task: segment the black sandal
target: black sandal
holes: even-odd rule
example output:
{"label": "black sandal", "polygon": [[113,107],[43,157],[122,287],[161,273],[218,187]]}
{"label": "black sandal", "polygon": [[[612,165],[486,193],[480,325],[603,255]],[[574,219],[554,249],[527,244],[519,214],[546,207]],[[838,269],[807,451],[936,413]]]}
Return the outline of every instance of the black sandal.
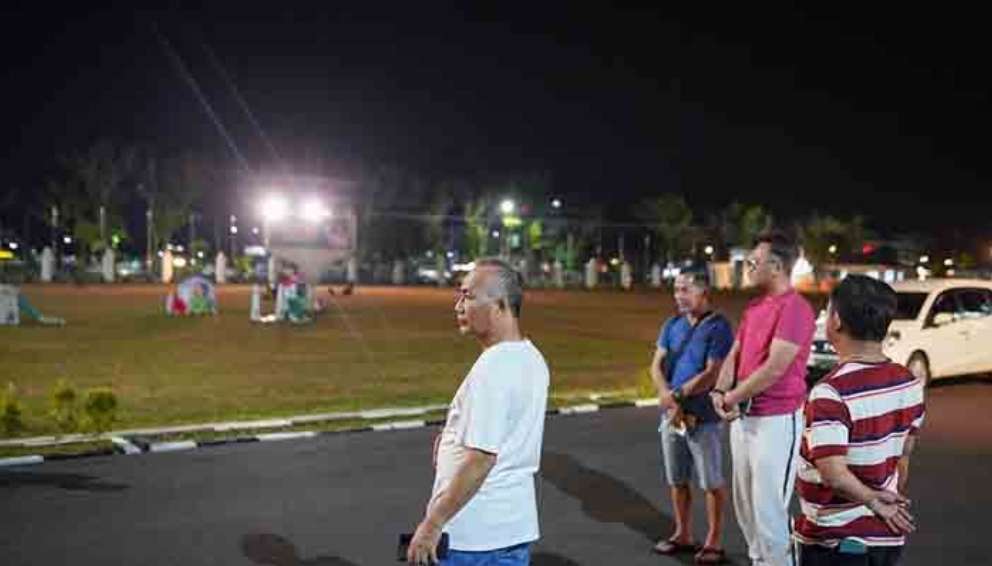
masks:
{"label": "black sandal", "polygon": [[694,557],[696,564],[723,564],[726,560],[726,554],[724,549],[703,546]]}
{"label": "black sandal", "polygon": [[673,555],[683,553],[687,553],[696,552],[700,547],[694,543],[681,543],[673,538],[669,538],[658,542],[653,548],[653,552],[663,555]]}

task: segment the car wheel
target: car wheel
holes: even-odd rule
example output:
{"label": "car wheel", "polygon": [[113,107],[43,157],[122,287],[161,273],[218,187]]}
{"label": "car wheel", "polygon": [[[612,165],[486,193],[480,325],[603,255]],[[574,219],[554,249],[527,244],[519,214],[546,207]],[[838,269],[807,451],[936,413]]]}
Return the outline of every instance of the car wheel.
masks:
{"label": "car wheel", "polygon": [[913,376],[922,380],[925,386],[929,385],[931,377],[929,362],[925,354],[919,351],[913,353],[907,362],[907,366]]}

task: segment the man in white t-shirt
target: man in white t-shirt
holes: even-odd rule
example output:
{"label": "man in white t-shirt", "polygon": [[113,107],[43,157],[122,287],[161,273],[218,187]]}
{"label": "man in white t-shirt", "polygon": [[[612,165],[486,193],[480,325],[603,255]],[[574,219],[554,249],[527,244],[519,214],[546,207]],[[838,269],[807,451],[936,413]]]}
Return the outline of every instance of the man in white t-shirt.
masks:
{"label": "man in white t-shirt", "polygon": [[[466,566],[478,564],[529,565],[530,544],[540,537],[534,479],[539,467],[550,372],[540,351],[520,333],[519,320],[523,297],[521,276],[507,263],[498,259],[482,259],[463,282],[454,308],[460,333],[475,336],[484,349],[459,388],[451,404],[444,429],[435,442],[435,478],[431,500],[409,546],[407,561],[412,564],[441,564],[445,566]],[[443,530],[449,535],[449,556],[439,563],[435,552]]]}

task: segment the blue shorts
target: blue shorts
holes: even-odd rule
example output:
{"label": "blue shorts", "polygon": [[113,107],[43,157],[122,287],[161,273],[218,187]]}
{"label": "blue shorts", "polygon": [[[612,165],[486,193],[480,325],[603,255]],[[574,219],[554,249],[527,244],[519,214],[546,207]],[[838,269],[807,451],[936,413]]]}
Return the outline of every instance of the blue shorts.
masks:
{"label": "blue shorts", "polygon": [[530,562],[530,542],[510,547],[488,551],[469,551],[449,550],[447,558],[440,560],[440,566],[528,566]]}
{"label": "blue shorts", "polygon": [[725,483],[722,466],[722,444],[724,426],[722,421],[700,423],[684,435],[677,433],[669,425],[667,415],[663,415],[659,428],[661,443],[664,473],[668,484],[672,486],[687,486],[695,475],[701,489],[708,491],[723,487]]}

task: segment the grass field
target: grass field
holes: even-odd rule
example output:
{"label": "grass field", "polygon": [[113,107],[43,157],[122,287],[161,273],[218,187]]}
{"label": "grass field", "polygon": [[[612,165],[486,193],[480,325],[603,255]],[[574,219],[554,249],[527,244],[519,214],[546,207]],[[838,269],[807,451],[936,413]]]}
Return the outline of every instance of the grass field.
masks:
{"label": "grass field", "polygon": [[[355,296],[338,297],[314,324],[301,326],[251,324],[248,319],[249,287],[228,285],[219,289],[219,317],[170,319],[162,315],[163,286],[26,286],[21,290],[45,314],[66,318],[67,326],[59,328],[26,324],[19,327],[0,327],[0,385],[13,381],[26,411],[27,435],[54,432],[47,414],[49,393],[57,380],[63,377],[81,390],[96,386],[111,386],[121,401],[118,428],[290,415],[301,413],[447,402],[480,350],[474,340],[458,336],[453,322],[453,289],[361,287]],[[523,316],[524,331],[543,351],[552,370],[552,395],[560,397],[604,391],[633,393],[641,385],[660,322],[673,313],[672,299],[665,292],[580,292],[528,290]],[[717,295],[715,304],[736,322],[745,300],[743,295]]]}

